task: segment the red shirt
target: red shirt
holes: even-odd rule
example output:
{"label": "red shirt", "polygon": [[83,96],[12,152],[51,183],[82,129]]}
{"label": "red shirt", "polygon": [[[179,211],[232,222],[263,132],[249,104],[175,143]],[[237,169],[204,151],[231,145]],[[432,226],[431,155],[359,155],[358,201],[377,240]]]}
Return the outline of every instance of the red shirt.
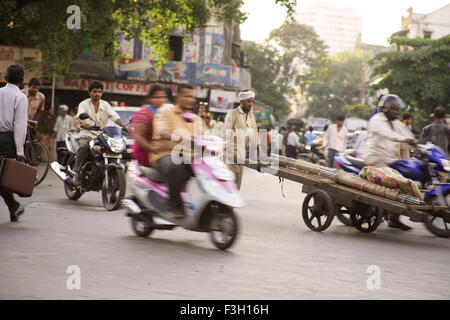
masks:
{"label": "red shirt", "polygon": [[[146,125],[146,132],[144,136],[148,141],[152,141],[153,127],[154,112],[152,109],[156,111],[156,107],[149,105],[144,105],[137,111],[132,120],[133,128],[134,128],[133,132],[134,140],[135,138],[135,130],[136,132],[135,125],[138,123],[142,123]],[[133,147],[133,152],[132,157],[138,161],[139,165],[149,166],[150,165],[148,157],[148,151],[141,148],[138,144],[135,139],[132,149]]]}

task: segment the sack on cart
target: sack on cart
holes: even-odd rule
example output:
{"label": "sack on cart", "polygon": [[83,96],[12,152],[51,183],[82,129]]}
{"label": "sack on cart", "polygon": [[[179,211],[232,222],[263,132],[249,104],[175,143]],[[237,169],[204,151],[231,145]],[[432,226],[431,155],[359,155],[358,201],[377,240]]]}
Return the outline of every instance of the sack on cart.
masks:
{"label": "sack on cart", "polygon": [[397,171],[389,167],[376,168],[371,166],[365,166],[359,174],[361,177],[372,183],[376,184],[392,189],[400,189],[402,193],[418,198],[422,200],[422,195],[418,186],[411,180],[404,177]]}

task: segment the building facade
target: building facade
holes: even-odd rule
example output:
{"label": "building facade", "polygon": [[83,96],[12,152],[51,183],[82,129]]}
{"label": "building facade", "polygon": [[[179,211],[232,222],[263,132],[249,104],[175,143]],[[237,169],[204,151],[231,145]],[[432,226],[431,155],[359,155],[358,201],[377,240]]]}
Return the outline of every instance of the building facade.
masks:
{"label": "building facade", "polygon": [[426,14],[414,12],[412,7],[408,8],[406,17],[401,17],[401,29],[392,35],[402,35],[411,38],[419,37],[424,38],[437,39],[446,36],[450,34],[450,4]]}
{"label": "building facade", "polygon": [[319,37],[328,47],[328,53],[332,55],[337,52],[348,51],[354,51],[357,42],[358,36],[362,31],[363,18],[352,8],[348,7],[339,7],[332,3],[324,1],[317,1],[302,9],[297,11],[296,19],[300,24],[304,24],[312,27]]}

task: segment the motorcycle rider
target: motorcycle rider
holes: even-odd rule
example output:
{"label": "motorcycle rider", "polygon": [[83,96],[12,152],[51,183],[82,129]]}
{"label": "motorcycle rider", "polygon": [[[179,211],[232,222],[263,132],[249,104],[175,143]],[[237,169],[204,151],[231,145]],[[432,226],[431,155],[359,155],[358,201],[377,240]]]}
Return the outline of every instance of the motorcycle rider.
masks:
{"label": "motorcycle rider", "polygon": [[[363,155],[364,163],[369,166],[380,167],[385,167],[394,162],[400,159],[400,143],[404,142],[412,145],[416,145],[416,140],[404,134],[402,128],[403,124],[398,120],[399,116],[399,110],[405,106],[402,100],[397,95],[389,94],[382,97],[379,102],[380,112],[373,115],[368,124],[368,129],[365,148]],[[412,229],[399,221],[399,215],[393,215],[388,224],[390,227],[405,230]]]}
{"label": "motorcycle rider", "polygon": [[[77,151],[74,170],[75,172],[75,176],[72,183],[77,186],[81,186],[80,174],[81,168],[89,152],[89,141],[95,139],[98,133],[88,129],[95,125],[99,126],[101,128],[108,126],[109,119],[125,129],[125,126],[122,122],[119,116],[112,108],[110,104],[106,101],[101,99],[103,94],[103,84],[97,81],[94,81],[89,85],[88,90],[90,97],[79,104],[78,111],[76,118],[79,122],[82,128],[79,134],[79,138],[78,143],[80,147]],[[78,117],[83,113],[87,113],[91,119],[82,120]]]}
{"label": "motorcycle rider", "polygon": [[[189,164],[183,162],[179,163],[178,144],[182,142],[184,144],[196,135],[203,135],[205,128],[206,127],[201,118],[193,113],[195,102],[195,92],[192,86],[183,84],[179,86],[176,94],[174,107],[161,110],[157,113],[153,123],[153,139],[157,150],[150,153],[150,163],[153,167],[157,168],[168,184],[170,197],[167,214],[175,218],[181,218],[185,216],[183,202],[180,195],[183,184],[191,177],[191,170]],[[181,114],[188,113],[192,114],[193,122],[187,122]]]}

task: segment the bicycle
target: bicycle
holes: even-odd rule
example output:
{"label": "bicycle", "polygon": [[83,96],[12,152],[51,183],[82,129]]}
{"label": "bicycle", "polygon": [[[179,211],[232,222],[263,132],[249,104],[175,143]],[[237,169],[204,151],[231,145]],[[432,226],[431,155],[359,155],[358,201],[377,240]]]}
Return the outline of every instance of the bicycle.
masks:
{"label": "bicycle", "polygon": [[24,153],[25,163],[37,169],[37,173],[35,182],[35,186],[39,185],[45,178],[48,172],[50,165],[50,154],[46,146],[41,142],[37,136],[35,128],[37,127],[38,121],[28,120],[28,125],[26,139],[24,147]]}

